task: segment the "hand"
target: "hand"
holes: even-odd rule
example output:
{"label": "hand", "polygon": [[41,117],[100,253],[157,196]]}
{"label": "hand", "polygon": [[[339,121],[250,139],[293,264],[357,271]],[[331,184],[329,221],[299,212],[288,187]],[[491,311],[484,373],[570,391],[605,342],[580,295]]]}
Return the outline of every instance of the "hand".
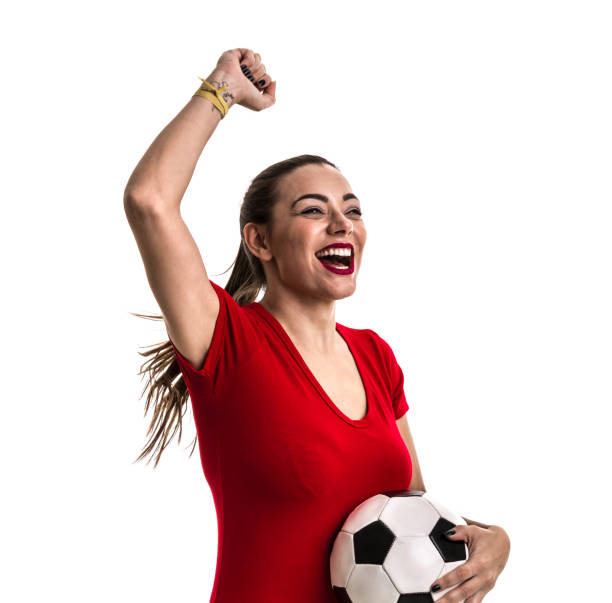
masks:
{"label": "hand", "polygon": [[470,558],[464,563],[438,579],[434,584],[439,584],[442,591],[460,583],[460,585],[447,592],[444,596],[436,600],[436,603],[456,603],[460,601],[467,603],[480,603],[488,592],[494,587],[497,578],[506,565],[510,550],[510,540],[504,529],[498,526],[491,526],[487,529],[474,525],[458,525],[454,528],[456,533],[446,537],[450,540],[464,540],[467,544]]}
{"label": "hand", "polygon": [[[236,48],[223,53],[218,60],[215,68],[206,80],[217,88],[227,84],[228,88],[222,95],[230,107],[234,104],[240,104],[252,110],[258,111],[272,106],[275,102],[276,81],[271,81],[271,77],[265,72],[265,66],[261,61],[261,56],[249,49],[243,48]],[[249,71],[245,72],[241,69],[241,65],[245,65]],[[258,83],[263,79],[263,84]]]}

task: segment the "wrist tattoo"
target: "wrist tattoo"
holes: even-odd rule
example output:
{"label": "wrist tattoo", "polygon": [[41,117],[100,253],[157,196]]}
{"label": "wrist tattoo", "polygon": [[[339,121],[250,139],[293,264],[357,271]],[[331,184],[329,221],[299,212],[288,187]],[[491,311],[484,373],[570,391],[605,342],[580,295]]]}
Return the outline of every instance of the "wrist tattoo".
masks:
{"label": "wrist tattoo", "polygon": [[224,86],[227,86],[227,89],[221,93],[222,96],[229,106],[234,102],[235,97],[231,92],[229,88],[229,82],[223,80],[220,82],[216,80],[210,80],[210,84],[218,89]]}

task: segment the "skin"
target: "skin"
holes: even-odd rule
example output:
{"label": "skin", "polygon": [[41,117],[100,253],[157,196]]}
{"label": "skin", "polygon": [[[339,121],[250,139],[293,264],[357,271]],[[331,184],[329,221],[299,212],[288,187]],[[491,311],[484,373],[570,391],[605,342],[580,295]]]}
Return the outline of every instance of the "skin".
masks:
{"label": "skin", "polygon": [[[357,199],[342,200],[344,194],[353,192],[348,182],[338,170],[327,165],[304,165],[281,179],[278,202],[274,205],[272,223],[267,227],[251,223],[246,224],[243,231],[246,242],[253,254],[261,260],[267,278],[267,291],[259,303],[276,317],[299,347],[315,354],[332,357],[339,348],[338,335],[335,329],[335,316],[336,300],[348,297],[355,292],[356,282],[367,237],[365,225],[357,210],[361,211],[361,204]],[[338,275],[326,269],[315,256],[315,252],[334,242],[350,242],[354,248],[354,272],[349,275]],[[300,201],[291,209],[292,202],[305,193],[318,193],[329,197],[329,202],[308,198]]]}

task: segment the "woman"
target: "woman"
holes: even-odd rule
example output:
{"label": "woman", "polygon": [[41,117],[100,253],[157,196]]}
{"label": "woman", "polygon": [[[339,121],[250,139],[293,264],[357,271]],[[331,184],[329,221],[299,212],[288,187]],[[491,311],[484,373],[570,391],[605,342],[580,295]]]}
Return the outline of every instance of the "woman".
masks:
{"label": "woman", "polygon": [[[210,92],[196,94],[155,140],[133,172],[125,191],[125,210],[141,254],[152,290],[160,306],[169,340],[149,353],[150,388],[146,407],[156,400],[153,422],[162,422],[138,460],[160,444],[155,466],[168,442],[169,423],[177,422],[179,430],[187,396],[191,398],[204,473],[213,493],[219,528],[217,568],[211,601],[222,603],[245,601],[334,602],[329,572],[332,541],[350,511],[363,500],[379,492],[411,488],[426,491],[405,414],[408,409],[403,389],[403,374],[389,345],[371,329],[355,329],[335,323],[335,301],[353,295],[367,237],[359,200],[337,167],[322,157],[304,154],[272,165],[257,176],[247,190],[240,212],[241,243],[234,268],[225,289],[209,280],[198,249],[180,214],[179,206],[201,152],[221,119],[235,103],[257,111],[273,106],[276,88],[258,54],[242,47],[224,52],[202,86]],[[505,566],[510,542],[503,528],[468,521],[449,538],[467,540],[471,559],[441,579],[433,592],[463,583],[438,600],[480,602]],[[254,301],[262,287],[266,291],[260,302]]]}

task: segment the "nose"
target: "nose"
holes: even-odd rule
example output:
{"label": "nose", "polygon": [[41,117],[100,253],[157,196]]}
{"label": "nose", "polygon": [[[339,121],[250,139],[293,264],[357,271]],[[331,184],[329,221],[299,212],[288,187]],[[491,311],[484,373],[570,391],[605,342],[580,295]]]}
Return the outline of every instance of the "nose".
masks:
{"label": "nose", "polygon": [[343,230],[346,234],[350,234],[353,230],[353,226],[352,221],[341,212],[339,211],[332,211],[331,214],[330,222],[328,230],[333,234]]}

